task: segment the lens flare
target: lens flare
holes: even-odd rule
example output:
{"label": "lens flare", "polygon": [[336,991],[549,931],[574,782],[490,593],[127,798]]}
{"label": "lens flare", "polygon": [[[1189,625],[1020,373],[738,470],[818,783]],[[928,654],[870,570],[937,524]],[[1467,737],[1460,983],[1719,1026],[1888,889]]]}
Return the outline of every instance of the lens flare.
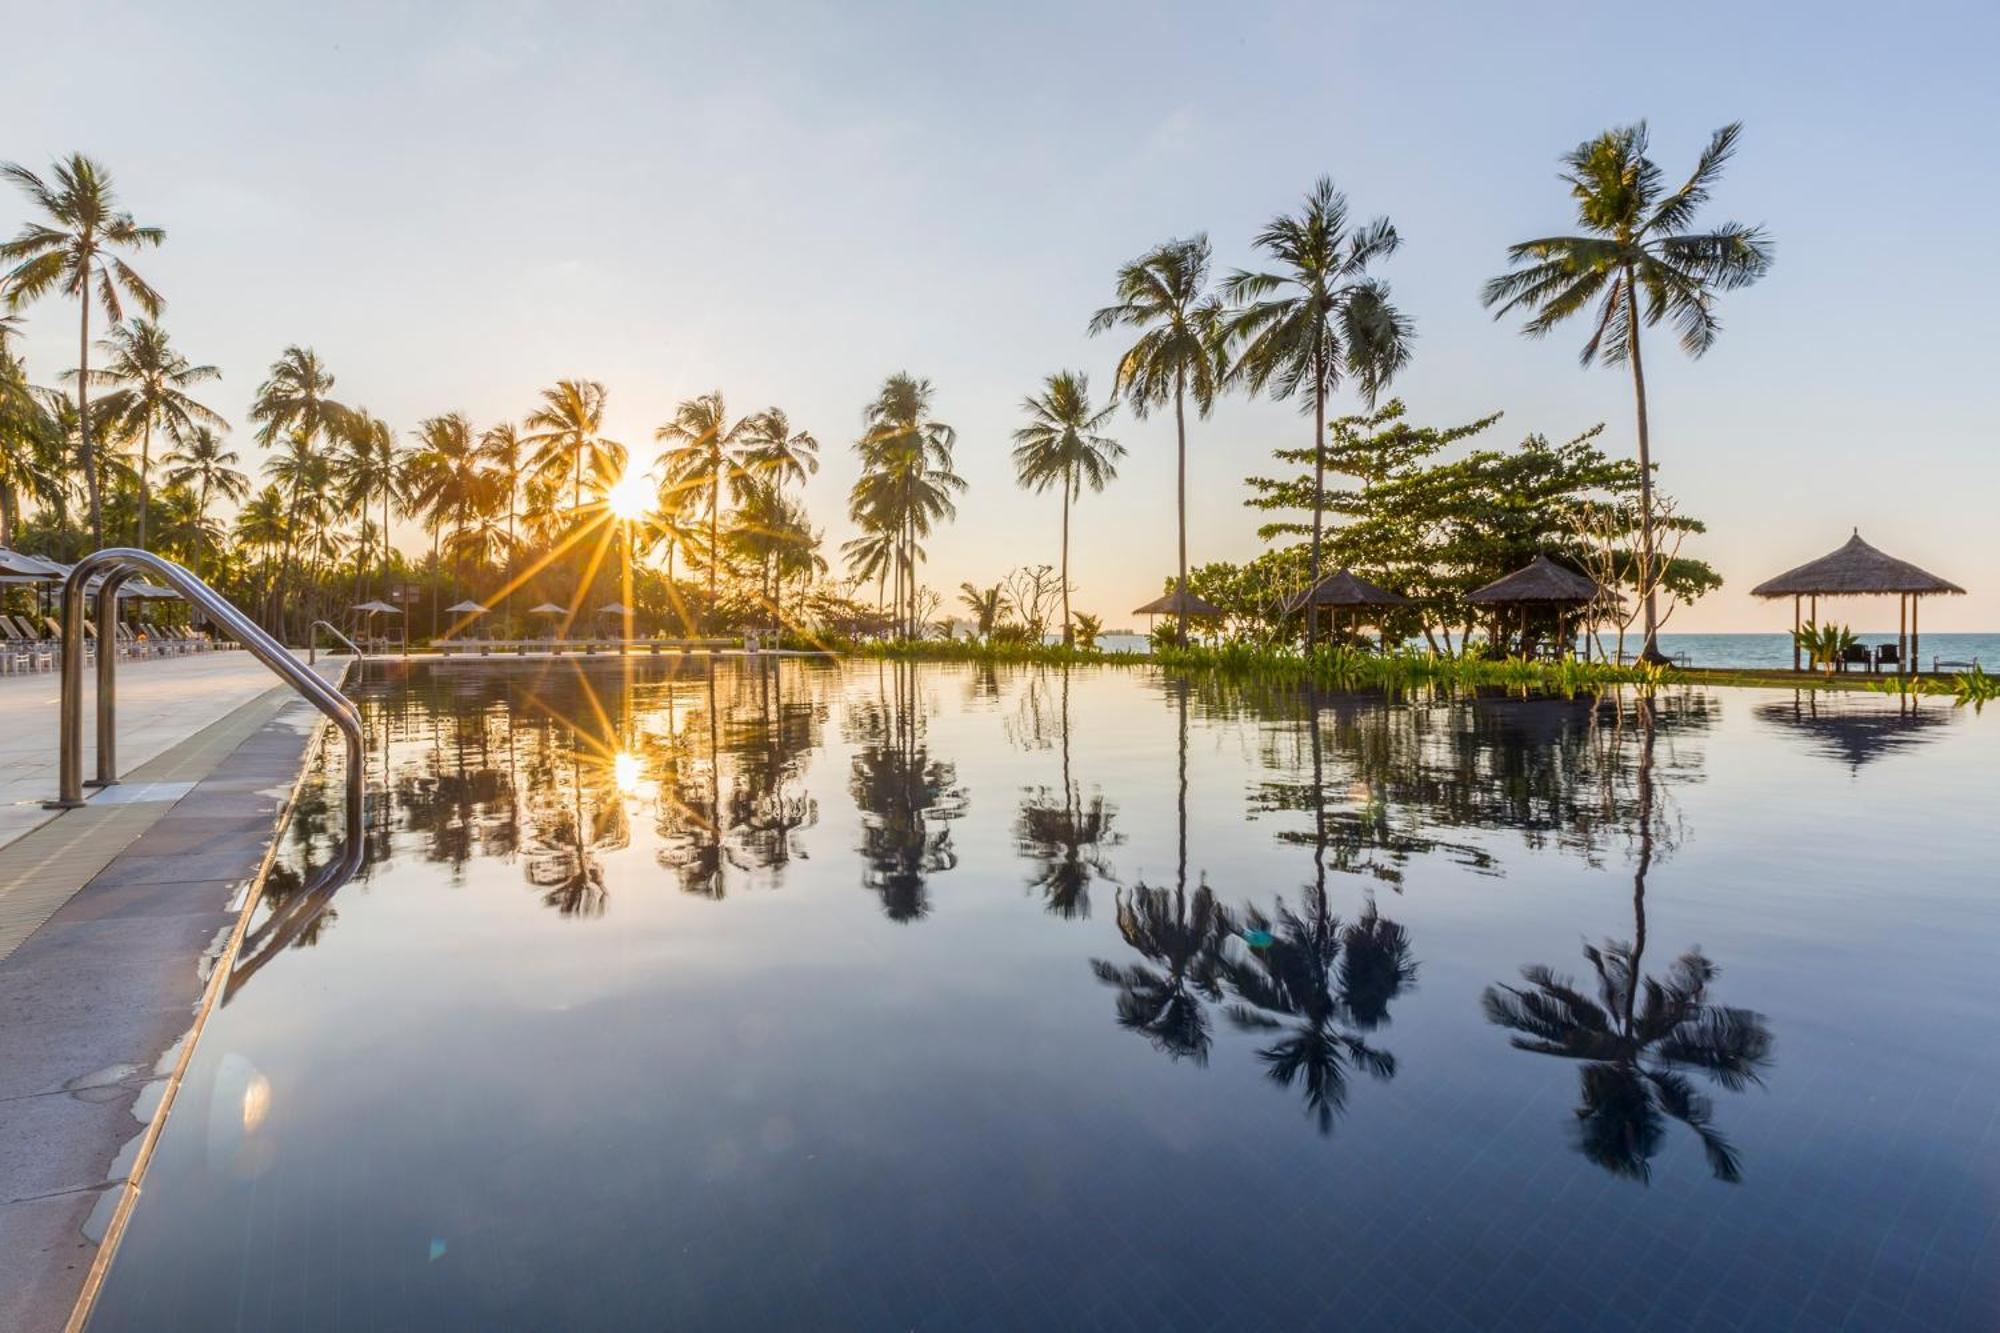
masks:
{"label": "lens flare", "polygon": [[628,470],[605,493],[606,508],[617,519],[627,521],[639,519],[651,509],[653,501],[650,484],[642,473]]}

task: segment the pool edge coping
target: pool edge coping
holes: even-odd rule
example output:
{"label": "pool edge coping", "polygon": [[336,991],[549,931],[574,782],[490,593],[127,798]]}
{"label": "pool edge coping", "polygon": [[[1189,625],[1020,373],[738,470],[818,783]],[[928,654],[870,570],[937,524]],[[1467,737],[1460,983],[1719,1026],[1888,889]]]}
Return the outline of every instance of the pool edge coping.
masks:
{"label": "pool edge coping", "polygon": [[[179,1039],[180,1050],[172,1070],[166,1077],[159,1102],[138,1138],[138,1147],[126,1180],[118,1186],[120,1194],[64,1326],[64,1333],[83,1333],[94,1311],[95,1304],[142,1190],[144,1177],[206,1025],[229,978],[231,967],[283,842],[283,834],[292,817],[311,766],[312,754],[324,744],[333,723],[326,717],[318,716],[303,748],[297,774],[273,818],[270,841],[257,868],[241,889],[242,899],[227,941],[205,960],[211,968],[189,1026]],[[350,659],[334,685],[343,688],[358,659]]]}

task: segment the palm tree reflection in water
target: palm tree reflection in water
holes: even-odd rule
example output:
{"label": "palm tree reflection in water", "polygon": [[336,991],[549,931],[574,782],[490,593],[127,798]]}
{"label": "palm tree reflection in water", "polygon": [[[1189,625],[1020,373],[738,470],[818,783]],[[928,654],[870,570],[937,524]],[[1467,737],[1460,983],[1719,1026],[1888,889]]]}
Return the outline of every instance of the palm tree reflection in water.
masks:
{"label": "palm tree reflection in water", "polygon": [[1112,828],[1116,810],[1100,793],[1085,801],[1071,776],[1069,695],[1071,674],[1066,666],[1060,672],[1059,739],[1061,754],[1061,795],[1057,799],[1045,787],[1034,790],[1022,803],[1015,825],[1016,844],[1023,855],[1037,864],[1029,885],[1042,892],[1048,911],[1065,919],[1088,918],[1090,911],[1089,887],[1095,878],[1115,879],[1104,849],[1121,841]]}
{"label": "palm tree reflection in water", "polygon": [[1655,857],[1654,701],[1642,695],[1635,706],[1639,730],[1637,857],[1633,890],[1634,937],[1582,950],[1598,981],[1594,1002],[1565,977],[1538,963],[1521,969],[1527,986],[1495,985],[1486,989],[1481,1002],[1488,1021],[1512,1030],[1514,1048],[1579,1061],[1580,1103],[1575,1112],[1578,1150],[1607,1171],[1643,1182],[1651,1181],[1651,1161],[1663,1145],[1668,1118],[1684,1124],[1697,1135],[1714,1178],[1733,1183],[1742,1179],[1740,1155],[1713,1123],[1713,1103],[1682,1072],[1695,1071],[1732,1093],[1761,1082],[1760,1071],[1769,1066],[1772,1038],[1764,1018],[1753,1011],[1709,1003],[1708,989],[1720,970],[1695,947],[1677,957],[1662,980],[1642,975],[1646,942],[1645,885]]}
{"label": "palm tree reflection in water", "polygon": [[850,724],[860,748],[854,757],[850,791],[861,813],[864,882],[882,898],[884,910],[891,920],[910,923],[929,914],[928,877],[958,864],[948,823],[964,814],[969,800],[958,784],[955,765],[932,759],[924,740],[924,723],[916,695],[916,668],[898,661],[884,668],[892,678],[881,685],[879,702],[858,701],[850,711]]}

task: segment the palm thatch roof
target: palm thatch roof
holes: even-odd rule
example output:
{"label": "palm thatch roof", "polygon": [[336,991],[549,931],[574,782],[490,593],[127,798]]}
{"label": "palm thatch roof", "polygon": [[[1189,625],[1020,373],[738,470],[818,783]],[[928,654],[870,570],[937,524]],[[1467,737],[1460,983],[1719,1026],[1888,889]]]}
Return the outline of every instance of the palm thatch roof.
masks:
{"label": "palm thatch roof", "polygon": [[1830,595],[1963,594],[1966,590],[1908,562],[1890,556],[1860,539],[1857,528],[1848,541],[1834,552],[1776,576],[1752,589],[1752,595],[1766,599],[1790,596]]}
{"label": "palm thatch roof", "polygon": [[1489,605],[1552,604],[1559,605],[1583,605],[1602,600],[1607,594],[1594,581],[1555,562],[1545,555],[1538,555],[1530,564],[1468,594],[1466,600],[1471,603]]}
{"label": "palm thatch roof", "polygon": [[1134,610],[1132,614],[1158,615],[1184,613],[1190,616],[1219,617],[1224,614],[1221,608],[1191,592],[1180,588]]}
{"label": "palm thatch roof", "polygon": [[1309,605],[1316,607],[1398,607],[1415,605],[1412,599],[1364,579],[1344,568],[1322,578],[1319,583],[1293,601],[1291,609],[1297,610]]}

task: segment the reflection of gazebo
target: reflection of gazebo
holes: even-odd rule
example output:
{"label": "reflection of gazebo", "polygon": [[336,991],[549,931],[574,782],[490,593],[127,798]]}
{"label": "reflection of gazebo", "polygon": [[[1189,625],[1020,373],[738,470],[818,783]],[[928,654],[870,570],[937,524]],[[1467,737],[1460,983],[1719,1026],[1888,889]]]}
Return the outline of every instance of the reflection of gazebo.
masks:
{"label": "reflection of gazebo", "polygon": [[[1769,600],[1791,595],[1794,601],[1794,633],[1801,627],[1801,600],[1810,598],[1810,609],[1806,618],[1817,624],[1817,597],[1895,595],[1899,597],[1898,672],[1914,671],[1918,648],[1918,600],[1925,595],[1964,595],[1964,589],[1905,561],[1887,555],[1860,539],[1857,527],[1847,543],[1830,554],[1776,576],[1752,589],[1752,595]],[[1800,669],[1801,651],[1794,637],[1794,670]]]}
{"label": "reflection of gazebo", "polygon": [[[1332,608],[1334,629],[1339,628],[1340,611],[1350,611],[1349,626],[1372,622],[1379,626],[1381,622],[1379,613],[1384,610],[1414,606],[1412,599],[1368,581],[1344,568],[1323,578],[1313,588],[1293,600],[1288,610],[1306,609],[1309,615],[1316,615],[1320,608]],[[1371,610],[1377,613],[1374,617],[1364,617],[1362,612]]]}
{"label": "reflection of gazebo", "polygon": [[1901,699],[1892,704],[1869,696],[1807,690],[1795,692],[1791,702],[1774,701],[1757,705],[1753,711],[1759,721],[1804,733],[1817,753],[1846,763],[1852,773],[1875,759],[1903,751],[1938,737],[1956,714],[1951,709],[1922,707],[1919,698]]}
{"label": "reflection of gazebo", "polygon": [[[1554,562],[1547,555],[1537,555],[1531,563],[1466,595],[1467,603],[1493,609],[1497,619],[1509,607],[1519,611],[1519,622],[1525,642],[1530,612],[1539,609],[1554,613],[1556,642],[1570,641],[1574,632],[1574,619],[1591,608],[1605,604],[1615,597],[1589,578]],[[1587,658],[1590,647],[1586,638],[1585,651]]]}
{"label": "reflection of gazebo", "polygon": [[1136,609],[1131,613],[1148,615],[1149,638],[1153,628],[1153,617],[1160,615],[1184,615],[1189,618],[1219,619],[1223,614],[1221,608],[1184,588],[1177,589]]}

